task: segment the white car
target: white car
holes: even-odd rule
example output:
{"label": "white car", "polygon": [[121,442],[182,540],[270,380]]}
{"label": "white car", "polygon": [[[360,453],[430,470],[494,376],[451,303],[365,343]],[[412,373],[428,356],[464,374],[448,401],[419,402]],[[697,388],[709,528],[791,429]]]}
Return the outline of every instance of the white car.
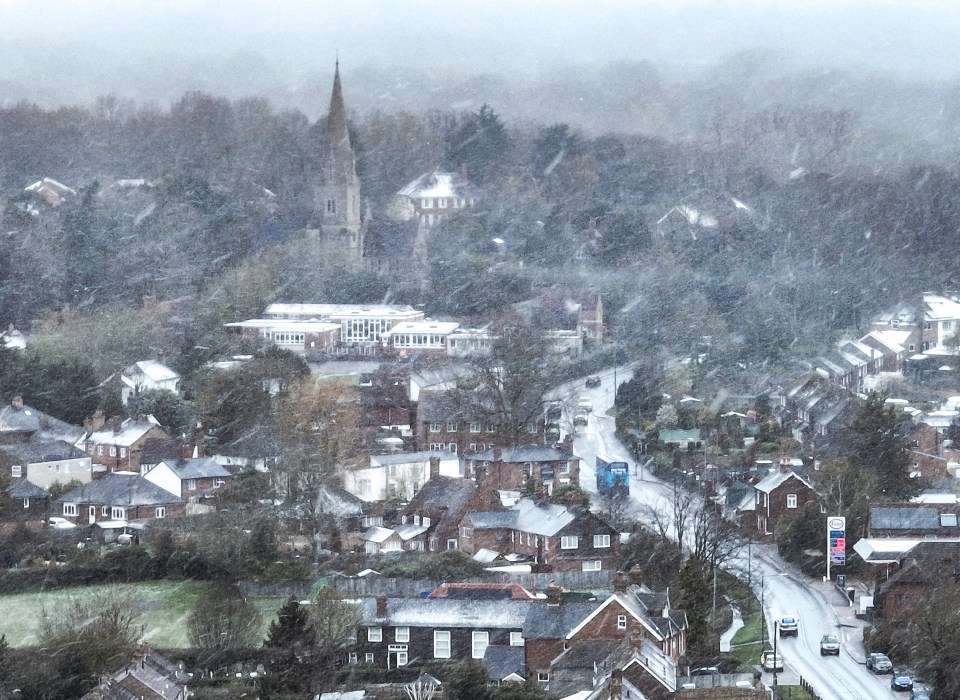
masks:
{"label": "white car", "polygon": [[77,527],[76,524],[61,517],[50,517],[48,520],[48,526],[53,529],[62,530],[69,530]]}
{"label": "white car", "polygon": [[593,408],[592,400],[588,397],[580,397],[578,401],[577,408],[587,412],[591,412]]}

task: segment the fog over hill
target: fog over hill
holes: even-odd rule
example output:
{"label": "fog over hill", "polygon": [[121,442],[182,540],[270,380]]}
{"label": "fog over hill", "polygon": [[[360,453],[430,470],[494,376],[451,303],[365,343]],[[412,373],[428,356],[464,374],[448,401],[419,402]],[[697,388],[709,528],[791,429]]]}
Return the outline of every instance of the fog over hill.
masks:
{"label": "fog over hill", "polygon": [[953,79],[960,65],[954,48],[960,41],[960,6],[949,2],[705,1],[462,0],[452,3],[429,0],[355,0],[350,2],[171,0],[155,2],[108,0],[38,3],[21,0],[0,0],[0,105],[24,99],[46,106],[87,102],[100,95],[165,102],[193,89],[231,97],[258,95],[316,116],[324,109],[323,97],[337,52],[352,89],[352,105],[356,110],[402,106],[452,108],[462,101],[496,98],[509,101],[510,89],[519,89],[518,98],[527,99],[525,84],[549,85],[581,75],[590,81],[597,67],[652,63],[663,76],[741,79],[730,60],[743,52],[762,57],[754,69],[803,72],[813,79],[840,68],[858,74],[886,73],[899,80],[926,82]]}

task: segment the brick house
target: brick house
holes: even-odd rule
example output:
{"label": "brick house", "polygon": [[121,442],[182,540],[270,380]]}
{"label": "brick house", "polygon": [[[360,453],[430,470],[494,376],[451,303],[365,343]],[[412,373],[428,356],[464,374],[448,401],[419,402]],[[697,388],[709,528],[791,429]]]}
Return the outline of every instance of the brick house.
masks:
{"label": "brick house", "polygon": [[557,448],[533,445],[488,449],[464,458],[464,472],[467,477],[481,478],[488,487],[503,490],[519,491],[532,484],[535,491],[541,489],[548,495],[552,494],[555,485],[579,485],[580,458],[572,454],[572,437]]}
{"label": "brick house", "polygon": [[782,517],[796,512],[809,503],[816,502],[817,496],[810,482],[793,471],[785,462],[753,486],[754,491],[753,508],[755,519],[752,524],[760,535],[773,535]]}
{"label": "brick house", "polygon": [[896,570],[877,586],[875,593],[875,606],[880,612],[884,620],[891,622],[901,621],[913,614],[911,608],[919,601],[929,595],[932,590],[947,583],[960,583],[960,541],[948,542],[924,541],[918,543],[899,558]]}
{"label": "brick house", "polygon": [[[98,414],[85,423],[86,433],[75,445],[89,454],[95,466],[95,471],[130,471],[139,472],[143,448],[147,442],[154,439],[170,437],[160,426],[153,416],[140,416],[123,420],[117,417],[105,422],[102,414]],[[96,469],[96,465],[101,466],[100,470]]]}
{"label": "brick house", "polygon": [[540,503],[524,497],[513,508],[467,512],[459,522],[459,547],[472,555],[483,549],[503,554],[524,554],[535,562],[556,571],[607,571],[616,569],[620,543],[618,532],[587,509],[569,509],[560,505]]}
{"label": "brick house", "polygon": [[21,396],[15,396],[9,404],[0,409],[0,445],[24,443],[31,440],[39,442],[43,441],[64,440],[73,444],[83,433],[82,429],[55,418],[24,404]]}
{"label": "brick house", "polygon": [[181,515],[185,512],[185,501],[136,473],[119,471],[106,474],[100,478],[66,493],[52,502],[51,513],[78,524],[99,525],[106,528],[121,527],[131,522],[159,519]]}
{"label": "brick house", "polygon": [[[445,450],[459,454],[470,454],[499,447],[508,446],[509,441],[503,431],[477,408],[457,399],[454,391],[420,390],[414,430],[417,450]],[[526,424],[520,434],[522,445],[542,445],[545,437],[545,421],[541,418]]]}
{"label": "brick house", "polygon": [[14,522],[18,523],[45,520],[48,515],[50,499],[50,493],[45,489],[22,478],[13,478],[7,489],[7,495],[11,506],[2,513],[2,520],[6,522]]}
{"label": "brick house", "polygon": [[411,500],[400,515],[400,523],[397,528],[406,543],[405,550],[432,551],[460,548],[459,526],[467,511],[500,507],[494,491],[467,479],[437,476],[430,479]]}
{"label": "brick house", "polygon": [[488,646],[523,646],[522,629],[529,610],[538,605],[536,601],[504,599],[494,600],[451,598],[380,598],[365,598],[360,604],[360,623],[355,650],[349,653],[350,663],[364,662],[383,668],[394,668],[412,663],[440,659],[483,659]]}
{"label": "brick house", "polygon": [[960,526],[957,521],[960,517],[960,506],[955,501],[947,503],[898,503],[878,504],[871,506],[867,530],[867,538],[897,538],[910,540],[956,538],[960,537]]}

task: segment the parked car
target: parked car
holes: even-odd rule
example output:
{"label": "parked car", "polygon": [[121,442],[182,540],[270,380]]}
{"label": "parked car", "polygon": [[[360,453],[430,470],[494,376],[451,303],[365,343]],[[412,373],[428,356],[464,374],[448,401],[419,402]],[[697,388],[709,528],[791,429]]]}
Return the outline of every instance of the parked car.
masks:
{"label": "parked car", "polygon": [[913,688],[913,679],[909,672],[904,670],[897,670],[892,673],[891,680],[891,689],[895,691],[911,691]]}
{"label": "parked car", "polygon": [[695,668],[689,672],[691,677],[696,676],[719,675],[721,673],[718,667],[714,666],[707,667],[703,667]]}
{"label": "parked car", "polygon": [[593,388],[601,386],[601,381],[600,377],[596,376],[591,376],[586,379],[585,384],[586,388]]}
{"label": "parked car", "polygon": [[588,417],[587,413],[582,411],[578,411],[574,416],[573,421],[574,426],[583,425],[588,425]]}
{"label": "parked car", "polygon": [[761,665],[765,671],[783,671],[783,660],[782,655],[772,650],[765,650],[762,654],[760,659]]}
{"label": "parked car", "polygon": [[798,621],[796,617],[788,616],[784,616],[778,621],[779,637],[794,636],[798,636]]}
{"label": "parked car", "polygon": [[67,530],[77,528],[76,524],[61,517],[48,517],[48,526],[53,529],[60,530]]}
{"label": "parked car", "polygon": [[584,411],[589,412],[593,411],[593,406],[592,401],[589,397],[581,396],[578,401],[577,408]]}
{"label": "parked car", "polygon": [[893,669],[890,659],[885,654],[875,652],[869,654],[866,659],[866,668],[876,674],[890,673]]}
{"label": "parked car", "polygon": [[821,656],[830,655],[835,655],[839,656],[840,650],[840,640],[836,635],[826,634],[822,636],[820,643],[820,652]]}
{"label": "parked car", "polygon": [[930,694],[929,690],[925,689],[914,689],[910,696],[910,700],[930,700]]}

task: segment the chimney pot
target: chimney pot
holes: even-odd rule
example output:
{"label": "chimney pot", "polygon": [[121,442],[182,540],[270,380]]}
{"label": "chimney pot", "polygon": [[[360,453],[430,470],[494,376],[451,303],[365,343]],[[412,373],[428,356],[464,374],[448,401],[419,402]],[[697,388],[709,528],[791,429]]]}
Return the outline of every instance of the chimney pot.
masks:
{"label": "chimney pot", "polygon": [[432,479],[440,476],[440,460],[439,456],[431,456],[429,460],[430,468],[429,476]]}
{"label": "chimney pot", "polygon": [[388,611],[388,602],[386,596],[377,596],[376,601],[376,613],[378,618],[386,618]]}
{"label": "chimney pot", "polygon": [[23,408],[24,404],[22,396],[17,395],[13,397],[11,401],[11,405],[15,410],[19,410]]}

